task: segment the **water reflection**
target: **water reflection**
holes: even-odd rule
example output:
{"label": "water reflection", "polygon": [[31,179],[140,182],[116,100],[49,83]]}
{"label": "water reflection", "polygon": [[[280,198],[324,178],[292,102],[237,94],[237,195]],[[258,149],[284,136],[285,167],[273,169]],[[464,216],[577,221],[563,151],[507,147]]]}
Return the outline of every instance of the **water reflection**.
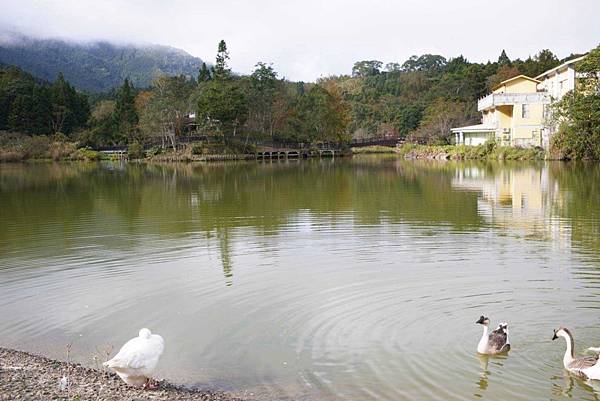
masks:
{"label": "water reflection", "polygon": [[[551,329],[567,322],[584,344],[597,344],[600,301],[600,170],[597,165],[538,163],[409,162],[386,157],[363,157],[347,160],[282,163],[238,163],[205,165],[75,164],[0,165],[0,315],[8,317],[0,332],[3,343],[61,357],[62,345],[75,337],[81,362],[100,344],[128,339],[142,325],[149,325],[167,339],[169,346],[159,374],[186,383],[264,395],[268,398],[341,400],[482,399],[597,399],[596,390],[588,384],[562,376],[562,348],[548,340]],[[473,357],[480,332],[471,322],[483,313],[509,322],[514,349],[507,358]]]}

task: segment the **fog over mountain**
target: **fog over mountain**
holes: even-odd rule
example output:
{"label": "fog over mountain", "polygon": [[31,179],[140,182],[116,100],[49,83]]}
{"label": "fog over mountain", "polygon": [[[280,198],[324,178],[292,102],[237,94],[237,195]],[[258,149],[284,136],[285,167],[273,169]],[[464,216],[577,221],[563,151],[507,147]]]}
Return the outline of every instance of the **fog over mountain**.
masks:
{"label": "fog over mountain", "polygon": [[92,92],[105,91],[121,85],[124,78],[129,78],[136,87],[148,87],[155,77],[162,74],[196,76],[202,60],[174,47],[158,45],[130,44],[116,44],[103,41],[93,41],[79,42],[57,39],[39,39],[9,32],[0,33],[0,63],[15,65],[36,76],[52,82],[61,71],[66,79],[80,89]]}
{"label": "fog over mountain", "polygon": [[402,63],[413,55],[438,54],[450,58],[462,55],[472,62],[495,61],[503,48],[511,59],[532,57],[541,49],[550,49],[562,59],[572,52],[582,53],[596,46],[600,38],[600,0],[505,0],[501,2],[494,0],[372,0],[368,2],[357,0],[256,0],[250,1],[228,0],[213,1],[183,0],[164,1],[150,0],[3,0],[0,15],[0,26],[38,38],[66,38],[79,41],[107,40],[111,43],[153,43],[173,46],[203,59],[213,61],[220,40],[225,39],[231,55],[230,67],[241,74],[250,74],[258,61],[272,63],[279,75],[294,80],[313,81],[322,76],[349,74],[355,61],[374,60]]}

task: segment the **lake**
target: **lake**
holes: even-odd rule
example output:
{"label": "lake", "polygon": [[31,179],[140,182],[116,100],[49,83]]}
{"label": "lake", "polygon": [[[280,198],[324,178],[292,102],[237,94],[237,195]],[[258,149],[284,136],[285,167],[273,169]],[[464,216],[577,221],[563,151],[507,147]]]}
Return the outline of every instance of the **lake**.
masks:
{"label": "lake", "polygon": [[[600,343],[600,164],[406,161],[384,156],[364,156],[351,159],[180,165],[43,163],[0,164],[0,344],[65,360],[69,343],[71,359],[94,367],[145,326],[165,337],[166,349],[155,375],[179,383],[270,400],[600,400],[600,386],[569,375],[562,368],[565,341],[551,341],[554,329],[563,324],[574,331],[577,352]],[[495,327],[500,321],[508,321],[512,348],[508,356],[485,358],[475,354],[482,328],[474,322],[484,313]]]}

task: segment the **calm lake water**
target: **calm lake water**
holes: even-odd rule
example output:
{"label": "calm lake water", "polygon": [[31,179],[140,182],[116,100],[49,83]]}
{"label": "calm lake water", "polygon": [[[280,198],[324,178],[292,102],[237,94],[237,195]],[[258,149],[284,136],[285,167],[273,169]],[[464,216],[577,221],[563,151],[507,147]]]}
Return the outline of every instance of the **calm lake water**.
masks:
{"label": "calm lake water", "polygon": [[[111,345],[117,348],[145,326],[164,336],[167,345],[156,376],[185,384],[272,399],[325,400],[600,400],[600,384],[591,384],[563,372],[564,341],[551,341],[553,329],[562,324],[574,331],[578,352],[589,346],[600,346],[600,164],[528,164],[413,162],[386,157],[357,157],[343,160],[195,165],[83,164],[0,164],[0,344],[65,359],[67,343],[72,343],[71,358],[93,367]],[[481,314],[489,315],[493,324],[508,321],[513,349],[507,357],[481,358],[475,352],[482,328],[474,323]]]}

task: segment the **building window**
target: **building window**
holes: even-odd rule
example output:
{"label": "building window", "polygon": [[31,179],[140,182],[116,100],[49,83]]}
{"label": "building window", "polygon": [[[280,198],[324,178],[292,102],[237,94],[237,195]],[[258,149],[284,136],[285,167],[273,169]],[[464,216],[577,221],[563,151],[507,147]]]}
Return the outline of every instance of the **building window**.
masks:
{"label": "building window", "polygon": [[522,104],[522,118],[527,119],[528,119],[530,115],[529,112],[529,104]]}

